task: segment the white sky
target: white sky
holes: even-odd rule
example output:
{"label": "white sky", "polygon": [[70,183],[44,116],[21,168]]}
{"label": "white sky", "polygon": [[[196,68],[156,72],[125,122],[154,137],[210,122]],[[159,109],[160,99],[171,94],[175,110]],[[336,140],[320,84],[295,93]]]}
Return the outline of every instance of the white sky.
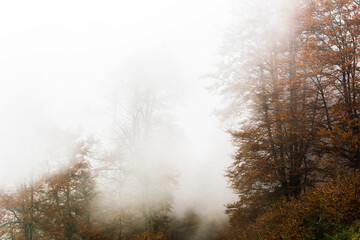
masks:
{"label": "white sky", "polygon": [[[216,99],[203,88],[210,83],[205,80],[199,80],[200,76],[213,70],[213,64],[217,62],[217,56],[224,32],[230,21],[231,0],[175,0],[79,1],[75,0],[67,1],[13,1],[0,1],[0,180],[6,182],[14,180],[17,175],[25,174],[24,170],[40,160],[42,148],[53,136],[45,129],[52,129],[53,125],[68,127],[81,127],[87,132],[96,134],[101,133],[108,123],[106,94],[110,83],[120,77],[127,60],[135,56],[146,56],[158,52],[168,54],[174,62],[173,67],[177,68],[176,77],[167,79],[171,82],[180,81],[187,94],[183,96],[179,120],[193,148],[194,158],[187,166],[188,172],[183,174],[201,179],[201,166],[206,165],[212,176],[208,177],[224,197],[219,199],[219,204],[226,204],[232,196],[227,189],[223,171],[230,161],[227,155],[231,152],[227,137],[219,127],[219,123],[211,114],[217,103]],[[185,183],[182,191],[192,194],[197,189],[189,190]],[[150,55],[156,61],[158,55]],[[202,180],[205,188],[210,186]]]}

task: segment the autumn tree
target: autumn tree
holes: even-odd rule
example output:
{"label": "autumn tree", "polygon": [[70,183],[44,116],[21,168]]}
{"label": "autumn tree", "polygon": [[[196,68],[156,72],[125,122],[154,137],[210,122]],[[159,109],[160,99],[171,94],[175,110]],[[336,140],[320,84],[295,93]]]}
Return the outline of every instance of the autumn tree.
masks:
{"label": "autumn tree", "polygon": [[59,239],[91,239],[99,235],[98,230],[91,223],[91,204],[96,194],[95,187],[95,180],[87,158],[91,147],[91,143],[85,141],[79,143],[65,167],[57,172],[43,178],[41,184],[42,193],[41,198],[42,203],[38,209],[43,216],[42,223],[44,233]]}
{"label": "autumn tree", "polygon": [[[299,63],[302,33],[298,25],[299,8],[296,4],[284,5],[279,2],[271,2],[260,9],[256,7],[253,12],[249,13],[249,26],[243,27],[233,45],[237,48],[229,48],[233,51],[227,56],[227,65],[221,68],[219,85],[220,93],[224,94],[235,104],[231,104],[222,112],[236,117],[229,131],[233,138],[233,142],[237,149],[234,155],[234,163],[229,167],[227,175],[240,200],[228,208],[229,213],[236,212],[242,214],[241,219],[254,218],[271,202],[282,197],[298,197],[300,193],[313,184],[316,164],[311,153],[314,140],[314,135],[318,127],[314,122],[317,115],[318,99],[307,78],[303,76],[301,64]],[[276,17],[270,17],[272,12],[277,13]],[[238,112],[246,112],[240,118]]]}
{"label": "autumn tree", "polygon": [[74,150],[67,162],[63,162],[63,167],[53,172],[49,172],[44,176],[28,184],[23,184],[20,189],[12,193],[2,194],[0,199],[2,219],[1,220],[1,234],[2,239],[24,239],[28,240],[35,239],[106,239],[97,226],[92,218],[92,201],[96,195],[95,184],[95,179],[91,170],[88,155],[92,144],[86,141],[82,141],[75,145]]}
{"label": "autumn tree", "polygon": [[36,199],[36,191],[32,182],[29,183],[25,182],[18,189],[14,194],[2,192],[0,201],[1,215],[1,239],[23,239],[28,240],[37,239],[39,233],[39,229],[36,223],[38,219],[37,214],[38,201]]}
{"label": "autumn tree", "polygon": [[302,19],[303,37],[302,60],[308,77],[312,82],[313,87],[318,91],[321,102],[320,107],[322,114],[318,116],[318,121],[322,128],[321,136],[322,141],[318,148],[322,149],[321,155],[326,157],[326,161],[323,165],[327,166],[329,170],[328,175],[335,169],[346,171],[349,169],[356,169],[360,167],[359,130],[359,35],[360,31],[359,2],[351,0],[343,0],[339,1],[327,0],[325,1],[306,1],[306,7]]}
{"label": "autumn tree", "polygon": [[312,80],[307,73],[307,69],[303,61],[303,52],[306,47],[303,27],[300,17],[304,8],[303,2],[292,2],[286,5],[273,0],[269,5],[262,3],[255,3],[256,7],[249,15],[249,25],[242,28],[239,32],[236,39],[231,38],[230,52],[226,57],[226,61],[218,76],[220,80],[217,85],[221,94],[225,94],[229,104],[222,113],[227,119],[232,118],[233,121],[229,131],[232,136],[236,151],[234,155],[234,161],[227,171],[227,175],[235,191],[239,196],[239,201],[229,205],[227,211],[230,215],[232,223],[242,226],[254,220],[272,203],[284,197],[289,200],[293,197],[297,198],[310,187],[319,181],[319,171],[321,164],[317,161],[318,145],[321,139],[320,134],[322,126],[319,122],[323,112],[321,93],[313,84]]}
{"label": "autumn tree", "polygon": [[278,1],[255,3],[256,7],[248,15],[247,26],[236,30],[237,36],[230,39],[230,51],[226,53],[226,61],[216,77],[221,80],[216,85],[220,93],[225,95],[228,105],[221,113],[223,118],[232,120],[230,130],[236,150],[233,163],[229,168],[227,175],[235,191],[239,196],[239,201],[227,207],[231,218],[230,222],[243,230],[240,234],[246,234],[246,226],[262,214],[264,208],[284,197],[288,201],[299,196],[315,184],[337,174],[340,169],[344,174],[350,169],[358,169],[359,155],[358,91],[359,67],[358,63],[359,5],[357,1],[310,1],[282,4]]}

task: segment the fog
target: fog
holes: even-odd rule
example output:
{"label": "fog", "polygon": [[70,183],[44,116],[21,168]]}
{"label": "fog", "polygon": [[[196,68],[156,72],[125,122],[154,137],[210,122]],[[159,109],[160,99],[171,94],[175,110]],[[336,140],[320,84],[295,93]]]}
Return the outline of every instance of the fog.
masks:
{"label": "fog", "polygon": [[[0,152],[1,186],[6,188],[40,175],[47,170],[52,161],[61,162],[76,139],[90,137],[96,140],[101,151],[114,152],[120,145],[122,153],[121,161],[126,162],[133,176],[148,174],[159,178],[146,178],[163,183],[162,172],[171,172],[174,180],[172,193],[174,213],[181,215],[191,208],[205,218],[224,218],[225,205],[236,198],[227,185],[224,170],[229,165],[232,148],[224,127],[213,114],[220,102],[218,97],[206,90],[212,81],[201,76],[212,71],[219,60],[219,50],[225,30],[231,21],[230,9],[232,5],[230,0],[169,1],[161,0],[152,1],[139,0],[135,1],[24,1],[1,2],[0,7],[0,84]],[[143,119],[145,125],[149,123],[146,135],[150,139],[130,140],[124,134],[123,129],[136,128],[129,119],[135,115],[137,107],[144,103],[147,107],[153,103],[150,119]],[[98,154],[92,165],[101,168],[104,158]],[[103,187],[102,192],[112,191]],[[137,176],[132,181],[140,181]]]}

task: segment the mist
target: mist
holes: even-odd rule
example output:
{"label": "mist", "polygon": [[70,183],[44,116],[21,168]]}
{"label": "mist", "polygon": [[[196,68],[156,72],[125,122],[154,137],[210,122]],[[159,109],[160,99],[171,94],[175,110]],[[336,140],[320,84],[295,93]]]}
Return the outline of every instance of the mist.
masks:
{"label": "mist", "polygon": [[89,139],[95,143],[87,157],[96,172],[97,186],[100,192],[96,204],[115,212],[133,208],[142,208],[144,192],[151,192],[148,204],[168,201],[172,214],[180,218],[193,211],[205,222],[226,220],[224,204],[234,201],[235,197],[228,185],[223,172],[229,164],[232,147],[224,128],[213,113],[220,100],[206,89],[212,82],[200,76],[209,73],[219,58],[218,54],[224,32],[231,19],[229,11],[231,1],[157,1],[105,1],[101,3],[93,1],[67,1],[59,3],[44,1],[27,2],[21,1],[1,3],[0,28],[2,35],[0,47],[0,107],[2,115],[0,119],[0,150],[1,188],[7,189],[49,173],[69,162],[77,143]]}

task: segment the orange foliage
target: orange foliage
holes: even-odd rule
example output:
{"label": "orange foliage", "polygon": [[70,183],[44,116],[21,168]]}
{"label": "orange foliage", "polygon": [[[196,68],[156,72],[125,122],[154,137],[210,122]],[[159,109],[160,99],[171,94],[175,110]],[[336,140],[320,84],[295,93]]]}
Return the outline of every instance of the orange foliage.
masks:
{"label": "orange foliage", "polygon": [[166,234],[166,233],[159,231],[161,232],[146,232],[139,234],[136,235],[131,239],[136,240],[169,240],[169,239]]}
{"label": "orange foliage", "polygon": [[312,235],[312,226],[308,221],[309,219],[315,221],[316,224],[321,224],[328,226],[327,233],[330,235],[335,233],[337,226],[343,224],[348,226],[360,218],[360,172],[358,171],[353,175],[342,178],[338,178],[326,183],[320,185],[311,191],[297,199],[290,201],[283,200],[276,203],[260,216],[257,219],[255,223],[245,226],[237,225],[237,229],[231,229],[228,234],[228,239],[245,239],[249,240],[254,239],[264,239],[268,240],[273,239],[304,239],[304,234]]}
{"label": "orange foliage", "polygon": [[353,0],[341,0],[341,1],[329,0],[321,1],[319,0],[307,1],[302,18],[302,26],[303,32],[302,37],[303,46],[301,54],[301,60],[304,66],[305,76],[309,78],[312,82],[313,88],[316,89],[322,102],[318,119],[319,124],[323,126],[321,142],[318,146],[322,150],[321,154],[328,156],[324,159],[338,159],[332,167],[339,168],[360,168],[360,147],[359,143],[360,135],[359,127],[360,91],[359,51],[360,41],[360,7],[358,2]]}
{"label": "orange foliage", "polygon": [[66,167],[28,184],[24,184],[19,190],[12,193],[2,194],[0,198],[1,230],[0,238],[13,239],[26,239],[24,240],[43,239],[81,239],[85,240],[106,239],[99,229],[91,220],[91,213],[90,204],[95,195],[95,181],[84,151],[84,145],[81,145],[75,152]]}

